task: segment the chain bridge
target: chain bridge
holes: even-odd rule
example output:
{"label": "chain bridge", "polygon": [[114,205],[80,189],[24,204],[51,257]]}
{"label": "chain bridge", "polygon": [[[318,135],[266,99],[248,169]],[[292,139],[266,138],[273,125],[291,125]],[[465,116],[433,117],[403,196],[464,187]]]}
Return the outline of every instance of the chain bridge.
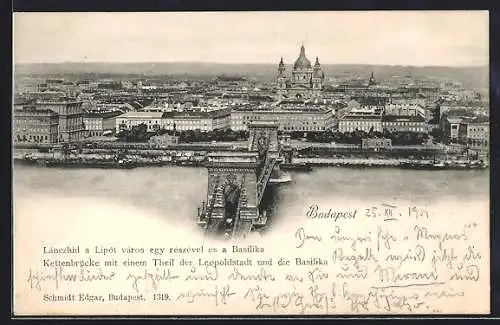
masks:
{"label": "chain bridge", "polygon": [[274,122],[261,121],[252,123],[248,125],[249,132],[248,151],[240,152],[229,151],[209,153],[207,157],[208,181],[207,198],[198,209],[197,223],[204,229],[206,234],[230,237],[244,237],[253,230],[267,225],[266,211],[262,206],[262,200],[273,171],[279,171],[279,165],[282,161],[280,157],[280,144],[278,138],[278,124]]}

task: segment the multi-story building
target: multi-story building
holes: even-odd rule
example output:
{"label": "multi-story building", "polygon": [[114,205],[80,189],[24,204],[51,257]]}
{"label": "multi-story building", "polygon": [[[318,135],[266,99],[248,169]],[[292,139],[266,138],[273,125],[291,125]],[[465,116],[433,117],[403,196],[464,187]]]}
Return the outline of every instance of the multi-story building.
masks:
{"label": "multi-story building", "polygon": [[105,132],[110,131],[114,132],[116,129],[116,120],[117,116],[121,115],[121,112],[113,111],[108,112],[90,112],[84,113],[83,118],[83,122],[85,127],[86,135],[90,137],[97,136],[102,136]]}
{"label": "multi-story building", "polygon": [[26,98],[30,100],[41,101],[48,101],[63,100],[66,96],[65,92],[59,91],[53,91],[45,90],[47,91],[43,91],[31,92],[26,94]]}
{"label": "multi-story building", "polygon": [[397,89],[398,94],[399,94],[404,98],[408,98],[413,99],[418,98],[422,98],[426,100],[426,102],[433,102],[439,99],[441,91],[440,87],[428,85],[410,85],[408,86],[404,86]]}
{"label": "multi-story building", "polygon": [[59,121],[58,122],[58,142],[76,142],[83,138],[85,131],[83,121],[83,113],[82,106],[83,102],[66,98],[59,98],[61,99],[47,100],[37,100],[35,105],[37,109],[44,110],[51,110],[58,114]]}
{"label": "multi-story building", "polygon": [[392,143],[391,139],[379,138],[363,138],[362,141],[362,148],[365,149],[380,149],[391,148],[392,144]]}
{"label": "multi-story building", "polygon": [[31,79],[27,80],[22,80],[22,79],[18,81],[16,77],[16,81],[14,83],[14,93],[17,94],[25,95],[29,96],[30,93],[45,91],[47,88],[47,84],[42,80],[35,80]]}
{"label": "multi-story building", "polygon": [[464,142],[467,137],[467,126],[463,122],[463,118],[449,118],[447,117],[443,119],[444,134],[445,138],[447,138],[453,141]]}
{"label": "multi-story building", "polygon": [[122,114],[116,117],[116,125],[115,125],[117,133],[123,130],[128,130],[132,129],[132,127],[144,124],[147,126],[147,131],[152,132],[161,129],[163,124],[162,119],[163,114],[167,114],[160,112],[151,112],[133,111]]}
{"label": "multi-story building", "polygon": [[350,115],[380,115],[383,111],[383,106],[371,105],[359,105],[361,106],[351,108],[349,112],[347,113]]}
{"label": "multi-story building", "polygon": [[259,108],[242,107],[234,109],[231,113],[231,129],[235,131],[248,130],[248,124],[254,121],[276,121],[279,125],[279,130],[284,132],[305,131],[311,131],[316,132],[333,130],[333,116],[332,109],[325,107],[304,107],[300,106],[294,107],[269,107]]}
{"label": "multi-story building", "polygon": [[162,128],[169,130],[173,130],[174,128],[179,131],[196,130],[207,132],[217,130],[230,128],[231,114],[229,110],[219,110],[215,111],[202,112],[200,111],[194,112],[165,112],[162,119]]}
{"label": "multi-story building", "polygon": [[207,132],[222,129],[227,129],[230,127],[231,115],[228,110],[217,110],[219,111],[199,112],[180,112],[176,111],[164,112],[146,112],[142,111],[134,112],[129,112],[121,115],[116,118],[116,129],[118,133],[121,130],[128,129],[141,124],[145,124],[149,133],[160,129],[184,131],[193,130],[197,130]]}
{"label": "multi-story building", "polygon": [[149,143],[165,146],[163,145],[177,145],[179,142],[179,136],[173,136],[166,134],[163,135],[153,136],[149,139]]}
{"label": "multi-story building", "polygon": [[382,115],[382,128],[390,132],[408,132],[427,133],[428,129],[427,128],[425,119],[420,115]]}
{"label": "multi-story building", "polygon": [[54,143],[58,142],[58,135],[59,115],[52,110],[46,109],[38,109],[33,105],[28,105],[22,108],[17,108],[14,110],[13,129],[13,138],[15,143],[23,143],[27,142],[36,143]]}
{"label": "multi-story building", "polygon": [[463,120],[466,125],[466,137],[467,145],[469,149],[476,150],[482,152],[489,152],[489,141],[490,137],[489,122],[488,118],[477,117],[479,118]]}
{"label": "multi-story building", "polygon": [[338,120],[338,131],[342,133],[348,132],[361,131],[368,132],[372,131],[377,132],[382,132],[382,117],[380,114],[358,115],[349,114]]}
{"label": "multi-story building", "polygon": [[418,116],[426,117],[426,113],[425,104],[409,103],[389,103],[385,105],[384,110],[385,114],[389,115],[410,116],[415,116],[420,115]]}

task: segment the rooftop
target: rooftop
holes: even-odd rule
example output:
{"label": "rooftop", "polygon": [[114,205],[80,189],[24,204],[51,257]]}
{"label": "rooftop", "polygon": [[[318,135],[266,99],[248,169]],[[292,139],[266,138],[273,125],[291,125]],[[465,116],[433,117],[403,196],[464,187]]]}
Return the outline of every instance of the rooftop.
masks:
{"label": "rooftop", "polygon": [[214,118],[228,116],[230,115],[230,111],[225,109],[220,109],[222,110],[217,110],[205,112],[197,111],[194,112],[190,111],[179,112],[175,111],[168,112],[164,112],[162,117],[165,118]]}
{"label": "rooftop", "polygon": [[138,111],[134,111],[132,112],[128,112],[121,115],[119,116],[122,118],[162,118],[163,112],[146,112]]}
{"label": "rooftop", "polygon": [[489,123],[489,117],[487,116],[480,116],[472,118],[464,117],[462,120],[463,123],[474,124],[485,123]]}
{"label": "rooftop", "polygon": [[382,117],[382,121],[387,122],[425,122],[425,120],[422,116],[418,115],[407,116],[393,115],[385,115]]}
{"label": "rooftop", "polygon": [[232,111],[250,112],[259,113],[290,113],[325,113],[331,110],[325,106],[294,106],[288,107],[284,106],[276,107],[267,106],[263,107],[251,107],[246,106],[242,107],[237,107]]}
{"label": "rooftop", "polygon": [[59,115],[54,111],[49,109],[37,109],[31,106],[27,106],[29,107],[20,108],[16,108],[14,111],[14,114],[31,113],[43,114],[57,116],[55,115]]}
{"label": "rooftop", "polygon": [[274,121],[254,121],[248,124],[249,127],[279,127],[279,123],[277,123]]}
{"label": "rooftop", "polygon": [[110,118],[118,116],[124,114],[120,111],[107,111],[105,112],[88,112],[84,113],[83,117],[86,118]]}
{"label": "rooftop", "polygon": [[78,103],[82,103],[84,102],[73,98],[63,97],[60,98],[42,99],[37,99],[36,102],[37,105],[45,105],[45,104],[49,105],[60,104],[58,105],[71,104]]}
{"label": "rooftop", "polygon": [[383,116],[379,115],[346,115],[340,120],[381,120]]}

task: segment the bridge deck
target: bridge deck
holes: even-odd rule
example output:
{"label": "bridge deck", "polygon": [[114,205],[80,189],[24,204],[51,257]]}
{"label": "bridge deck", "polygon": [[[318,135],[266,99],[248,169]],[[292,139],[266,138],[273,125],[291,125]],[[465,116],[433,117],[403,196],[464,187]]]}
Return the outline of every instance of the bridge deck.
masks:
{"label": "bridge deck", "polygon": [[232,236],[236,238],[240,237],[244,237],[251,232],[252,227],[252,223],[250,222],[252,221],[239,219],[239,220],[235,225]]}
{"label": "bridge deck", "polygon": [[[231,222],[226,222],[225,218],[220,220],[209,215],[205,229],[207,234],[230,235],[234,238],[244,237],[251,232],[254,226],[262,226],[266,224],[267,218],[257,218],[260,213],[260,204],[274,167],[281,162],[280,155],[281,150],[277,135],[278,125],[275,121],[260,121],[249,124],[248,152],[217,152],[208,154],[206,166],[209,170],[209,198],[213,195],[214,188],[210,183],[219,177],[231,179],[238,178],[241,183],[240,188],[245,190],[244,201],[239,200],[238,205],[235,215],[227,216]],[[259,141],[264,138],[264,142]]]}

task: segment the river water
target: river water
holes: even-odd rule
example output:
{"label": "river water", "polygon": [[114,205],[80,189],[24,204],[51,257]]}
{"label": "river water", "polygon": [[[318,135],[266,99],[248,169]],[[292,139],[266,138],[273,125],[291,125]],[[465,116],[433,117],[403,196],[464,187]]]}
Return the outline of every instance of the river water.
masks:
{"label": "river water", "polygon": [[[207,171],[203,168],[168,167],[139,168],[130,170],[96,169],[59,169],[15,165],[13,181],[14,189],[14,208],[15,216],[19,213],[54,214],[72,214],[85,207],[94,213],[117,213],[114,207],[122,211],[133,211],[137,215],[146,215],[175,226],[181,226],[196,229],[195,220],[197,208],[202,200],[206,200],[207,180]],[[311,204],[341,205],[383,203],[397,204],[444,205],[457,208],[479,205],[483,211],[489,207],[489,171],[427,171],[387,169],[318,168],[311,172],[292,173],[292,182],[285,185],[275,185],[265,194],[272,220],[269,230],[282,224],[286,224],[288,220],[303,218],[305,212]],[[107,207],[100,210],[104,203]]]}

